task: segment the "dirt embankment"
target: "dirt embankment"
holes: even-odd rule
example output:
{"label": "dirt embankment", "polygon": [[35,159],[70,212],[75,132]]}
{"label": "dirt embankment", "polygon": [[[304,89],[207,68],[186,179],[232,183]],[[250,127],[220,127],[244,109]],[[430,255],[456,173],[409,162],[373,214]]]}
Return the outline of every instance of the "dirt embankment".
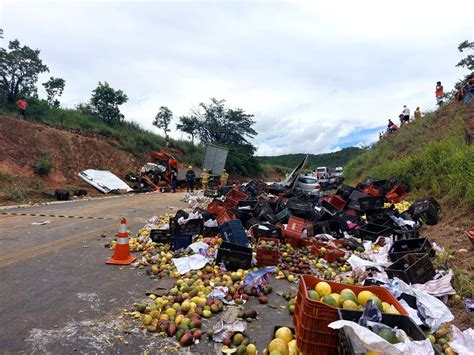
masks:
{"label": "dirt embankment", "polygon": [[34,167],[40,154],[45,152],[53,164],[53,168],[50,174],[42,180],[47,188],[58,188],[68,186],[88,186],[76,175],[81,171],[87,169],[93,169],[110,170],[121,178],[128,172],[137,170],[147,157],[139,158],[114,146],[114,141],[101,136],[65,130],[56,128],[42,124],[5,116],[0,116],[0,171],[15,176],[30,177],[34,175]]}

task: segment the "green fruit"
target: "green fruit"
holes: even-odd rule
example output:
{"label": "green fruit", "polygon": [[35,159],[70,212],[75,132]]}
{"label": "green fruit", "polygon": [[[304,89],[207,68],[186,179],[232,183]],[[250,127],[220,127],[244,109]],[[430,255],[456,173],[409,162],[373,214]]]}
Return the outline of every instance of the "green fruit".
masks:
{"label": "green fruit", "polygon": [[392,344],[395,344],[399,342],[399,340],[396,336],[394,332],[388,329],[383,329],[377,333],[380,337],[384,338],[384,339]]}
{"label": "green fruit", "polygon": [[323,303],[330,305],[334,307],[337,307],[337,303],[336,301],[333,297],[329,296],[324,296],[322,300]]}
{"label": "green fruit", "polygon": [[357,304],[353,301],[348,299],[349,300],[345,300],[342,305],[342,308],[348,310],[357,310],[359,309]]}
{"label": "green fruit", "polygon": [[185,332],[185,330],[181,328],[180,330],[179,328],[176,334],[176,340],[179,341],[184,334]]}
{"label": "green fruit", "polygon": [[372,296],[368,299],[374,301],[375,304],[380,311],[383,311],[383,305],[381,301],[378,297],[374,295],[375,296]]}
{"label": "green fruit", "polygon": [[440,338],[439,340],[438,338],[438,344],[440,344],[442,346],[446,345],[447,343],[448,345],[448,340],[444,338]]}
{"label": "green fruit", "polygon": [[146,309],[146,305],[144,304],[139,304],[136,306],[136,310],[141,313],[143,313]]}
{"label": "green fruit", "polygon": [[320,299],[320,297],[318,293],[314,290],[309,290],[308,293],[308,297],[313,300],[317,300],[316,301]]}
{"label": "green fruit", "polygon": [[235,345],[239,345],[243,342],[244,338],[244,336],[240,333],[236,333],[233,337],[233,344]]}
{"label": "green fruit", "polygon": [[246,351],[246,346],[242,344],[237,347],[237,349],[236,354],[239,355],[245,355]]}

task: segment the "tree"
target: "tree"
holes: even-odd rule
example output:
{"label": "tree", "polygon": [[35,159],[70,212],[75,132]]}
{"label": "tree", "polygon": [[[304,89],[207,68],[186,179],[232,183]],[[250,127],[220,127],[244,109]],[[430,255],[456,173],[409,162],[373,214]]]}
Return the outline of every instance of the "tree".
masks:
{"label": "tree", "polygon": [[0,92],[6,102],[11,103],[15,102],[19,95],[30,95],[36,92],[35,85],[38,79],[38,74],[50,71],[39,57],[40,51],[31,49],[27,46],[20,46],[19,40],[9,41],[8,51],[4,48],[0,48],[0,76],[1,80],[0,87]]}
{"label": "tree", "polygon": [[176,127],[179,130],[190,135],[191,137],[192,144],[194,144],[194,140],[195,136],[199,133],[199,128],[200,130],[201,123],[197,118],[196,116],[191,115],[189,116],[182,116],[179,118],[180,122]]}
{"label": "tree", "polygon": [[121,122],[124,117],[120,111],[119,106],[128,101],[127,95],[121,90],[115,90],[106,82],[103,84],[99,81],[97,88],[92,91],[92,95],[90,103],[93,115],[102,120],[110,124]]}
{"label": "tree", "polygon": [[[457,67],[464,67],[471,71],[474,71],[474,54],[468,54],[467,57],[463,58],[456,66]],[[465,50],[474,50],[474,42],[470,42],[466,40],[459,44],[458,49],[461,53]]]}
{"label": "tree", "polygon": [[153,125],[160,129],[164,129],[163,130],[165,134],[166,141],[167,143],[169,139],[168,134],[170,131],[168,127],[173,117],[173,115],[172,111],[167,108],[168,107],[161,106],[153,122]]}
{"label": "tree", "polygon": [[50,79],[46,82],[42,84],[44,86],[47,93],[47,100],[50,107],[59,107],[59,102],[55,97],[59,97],[62,95],[65,85],[65,80],[61,78],[58,78],[50,77]]}
{"label": "tree", "polygon": [[[198,110],[193,111],[184,122],[189,122],[193,124],[189,126],[191,131],[199,137],[202,143],[217,143],[230,149],[226,166],[229,172],[245,175],[253,175],[261,171],[259,163],[254,156],[256,149],[250,141],[257,133],[253,128],[254,124],[253,115],[245,113],[243,109],[232,109],[225,106],[225,100],[219,100],[212,98],[209,104],[201,103]],[[182,127],[183,121],[181,117],[181,125],[177,125]],[[195,128],[194,132],[191,128]]]}
{"label": "tree", "polygon": [[196,112],[198,120],[202,123],[199,130],[199,134],[201,142],[206,143],[216,142],[228,145],[243,145],[250,144],[248,139],[254,137],[257,133],[252,127],[255,123],[251,114],[247,114],[241,109],[229,109],[224,106],[225,100],[218,100],[212,97],[210,105],[202,103],[199,105],[205,112]]}

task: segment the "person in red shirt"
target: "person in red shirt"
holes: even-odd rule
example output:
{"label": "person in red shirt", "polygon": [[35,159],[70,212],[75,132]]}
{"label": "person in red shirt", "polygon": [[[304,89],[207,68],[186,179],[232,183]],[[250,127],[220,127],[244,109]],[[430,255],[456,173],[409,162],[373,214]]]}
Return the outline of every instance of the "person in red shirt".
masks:
{"label": "person in red shirt", "polygon": [[443,87],[440,81],[438,81],[436,87],[435,94],[438,106],[439,104],[440,106],[443,102],[442,95],[443,97]]}
{"label": "person in red shirt", "polygon": [[17,105],[19,109],[20,113],[21,116],[25,119],[26,114],[26,110],[28,105],[25,99],[25,97],[21,97],[17,102]]}

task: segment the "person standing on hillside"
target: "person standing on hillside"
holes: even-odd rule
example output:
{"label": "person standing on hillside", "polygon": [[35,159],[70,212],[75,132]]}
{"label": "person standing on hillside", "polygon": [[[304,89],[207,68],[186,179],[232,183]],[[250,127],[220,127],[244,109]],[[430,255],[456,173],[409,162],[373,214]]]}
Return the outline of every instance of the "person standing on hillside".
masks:
{"label": "person standing on hillside", "polygon": [[21,97],[17,102],[17,105],[19,109],[20,114],[23,118],[24,120],[26,117],[26,110],[28,105],[26,101],[25,97]]}
{"label": "person standing on hillside", "polygon": [[438,81],[436,85],[435,96],[436,96],[437,104],[440,105],[443,103],[443,98],[442,100],[443,92],[443,87],[440,81]]}
{"label": "person standing on hillside", "polygon": [[405,104],[403,107],[402,114],[400,115],[401,121],[401,125],[407,124],[409,122],[410,116],[410,110]]}
{"label": "person standing on hillside", "polygon": [[414,119],[418,119],[421,118],[421,111],[419,107],[418,106],[414,112]]}
{"label": "person standing on hillside", "polygon": [[192,166],[189,166],[188,169],[189,169],[186,174],[187,190],[187,192],[194,192],[195,178],[195,173]]}

